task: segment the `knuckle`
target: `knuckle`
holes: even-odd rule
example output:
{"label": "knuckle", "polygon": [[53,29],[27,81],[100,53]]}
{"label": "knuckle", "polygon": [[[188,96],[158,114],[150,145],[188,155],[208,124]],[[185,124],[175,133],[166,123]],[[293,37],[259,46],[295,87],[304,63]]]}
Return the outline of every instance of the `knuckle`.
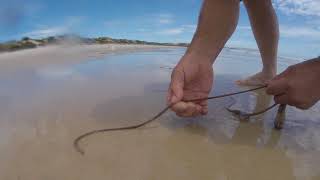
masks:
{"label": "knuckle", "polygon": [[302,109],[306,110],[312,107],[314,104],[315,103],[311,102],[307,101],[309,102],[305,102],[301,105]]}
{"label": "knuckle", "polygon": [[289,66],[287,69],[287,71],[292,71],[293,67],[294,66]]}
{"label": "knuckle", "polygon": [[293,96],[290,100],[290,101],[289,105],[294,106],[300,109],[305,110],[310,108],[311,106],[311,104],[305,100],[300,98],[297,97],[299,96]]}
{"label": "knuckle", "polygon": [[301,103],[297,104],[294,106],[300,109],[305,110],[306,110],[310,108],[311,107],[307,104]]}
{"label": "knuckle", "polygon": [[293,94],[290,96],[290,102],[295,105],[298,106],[305,106],[303,105],[307,104],[304,99],[303,99],[297,95]]}
{"label": "knuckle", "polygon": [[305,110],[309,109],[309,106],[307,105],[302,105],[301,104],[300,109]]}
{"label": "knuckle", "polygon": [[172,80],[175,75],[177,70],[176,67],[172,70],[171,74],[171,78]]}
{"label": "knuckle", "polygon": [[294,89],[293,87],[295,87],[294,82],[290,81],[287,82],[287,88],[289,89],[286,89],[290,92],[295,90]]}
{"label": "knuckle", "polygon": [[291,73],[295,73],[296,71],[296,67],[293,65],[292,65],[288,67],[287,71]]}
{"label": "knuckle", "polygon": [[266,93],[270,95],[273,94],[274,90],[273,84],[271,83],[270,83],[267,88],[266,91]]}
{"label": "knuckle", "polygon": [[277,104],[285,104],[286,102],[278,96],[276,96],[275,95],[274,100]]}
{"label": "knuckle", "polygon": [[185,117],[183,114],[177,113],[176,112],[176,116],[181,117]]}

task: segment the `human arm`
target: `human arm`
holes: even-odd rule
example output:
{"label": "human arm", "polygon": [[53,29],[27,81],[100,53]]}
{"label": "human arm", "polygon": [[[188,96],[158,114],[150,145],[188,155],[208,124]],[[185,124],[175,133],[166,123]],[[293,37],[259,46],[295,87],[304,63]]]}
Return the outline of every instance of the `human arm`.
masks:
{"label": "human arm", "polygon": [[231,35],[234,31],[238,20],[239,12],[239,0],[205,0],[203,4],[196,32],[190,45],[186,52],[172,72],[171,81],[167,97],[168,104],[176,104],[170,108],[180,116],[188,117],[207,113],[207,101],[193,102],[186,103],[185,100],[207,97],[213,85],[213,73],[212,64]]}

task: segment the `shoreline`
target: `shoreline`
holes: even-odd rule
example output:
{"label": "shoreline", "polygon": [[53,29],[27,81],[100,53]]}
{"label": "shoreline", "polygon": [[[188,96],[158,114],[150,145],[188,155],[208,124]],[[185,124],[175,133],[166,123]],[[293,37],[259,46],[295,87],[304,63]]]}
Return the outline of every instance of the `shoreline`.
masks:
{"label": "shoreline", "polygon": [[91,45],[54,45],[42,47],[32,49],[28,49],[12,52],[5,52],[0,54],[0,71],[10,71],[22,68],[36,68],[41,66],[52,65],[79,63],[80,62],[87,61],[93,58],[99,58],[104,56],[108,54],[115,53],[135,51],[142,51],[158,49],[167,48],[184,48],[181,46],[174,46],[152,45],[143,45],[121,44],[95,44]]}
{"label": "shoreline", "polygon": [[[26,49],[10,52],[4,52],[0,53],[0,72],[3,73],[25,68],[33,69],[39,67],[52,65],[55,66],[78,63],[88,61],[92,59],[101,58],[106,55],[115,53],[145,51],[157,49],[166,49],[187,48],[184,46],[175,46],[140,44],[107,43],[109,44],[66,44],[42,46],[36,48]],[[287,60],[295,60],[297,63],[302,61],[295,58],[291,58],[278,56],[281,58]],[[242,50],[245,48],[234,48],[226,47],[223,49],[230,50]]]}

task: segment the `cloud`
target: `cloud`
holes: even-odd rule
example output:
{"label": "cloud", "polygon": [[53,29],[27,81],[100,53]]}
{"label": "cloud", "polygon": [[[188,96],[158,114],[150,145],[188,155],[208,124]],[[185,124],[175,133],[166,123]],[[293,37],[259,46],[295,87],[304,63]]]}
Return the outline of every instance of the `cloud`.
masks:
{"label": "cloud", "polygon": [[176,25],[175,20],[175,15],[168,13],[157,13],[153,14],[146,14],[142,16],[132,17],[129,19],[111,19],[103,23],[107,28],[110,32],[116,31],[119,29],[127,29],[127,32],[138,35],[144,34],[143,35],[149,34],[147,35],[164,35],[169,36],[180,35],[186,33],[193,33],[196,29],[196,25],[190,24],[180,25]]}
{"label": "cloud", "polygon": [[314,28],[310,27],[300,27],[284,26],[280,26],[280,34],[281,36],[291,38],[291,37],[296,38],[304,38],[306,37],[315,39],[315,38],[320,40],[320,33],[319,29]]}
{"label": "cloud", "polygon": [[26,36],[34,38],[41,38],[51,36],[60,35],[70,33],[75,31],[75,30],[86,18],[82,16],[69,16],[68,18],[67,16],[62,24],[62,25],[57,26],[53,26],[49,27],[42,25],[38,26],[35,30],[28,32],[22,34],[21,36],[24,37]]}
{"label": "cloud", "polygon": [[152,18],[155,18],[158,23],[163,24],[170,24],[174,22],[174,16],[171,14],[157,14]]}
{"label": "cloud", "polygon": [[159,19],[158,23],[159,22],[161,24],[168,24],[172,23],[172,20],[170,19]]}
{"label": "cloud", "polygon": [[251,31],[252,30],[251,26],[238,26],[237,29],[242,30],[246,30]]}
{"label": "cloud", "polygon": [[158,32],[159,34],[168,35],[175,35],[182,34],[184,32],[184,28],[178,27],[180,28],[177,28],[165,29]]}
{"label": "cloud", "polygon": [[275,0],[274,3],[275,7],[285,13],[289,15],[292,14],[303,15],[307,15],[320,16],[320,1],[318,0]]}
{"label": "cloud", "polygon": [[158,34],[167,35],[179,35],[185,33],[193,33],[196,29],[196,25],[183,25],[178,27],[165,29],[158,31]]}
{"label": "cloud", "polygon": [[53,36],[67,33],[69,32],[67,28],[65,27],[53,27],[49,28],[39,29],[33,31],[22,34],[22,36],[25,36],[35,38],[40,38],[49,36]]}
{"label": "cloud", "polygon": [[144,28],[140,28],[136,30],[139,32],[148,32],[149,30]]}
{"label": "cloud", "polygon": [[69,27],[74,27],[79,25],[83,23],[87,18],[84,16],[70,16],[66,17],[65,21],[65,25]]}
{"label": "cloud", "polygon": [[196,31],[197,25],[195,25],[191,24],[193,25],[182,25],[182,26],[186,32],[192,32],[192,33]]}
{"label": "cloud", "polygon": [[[307,26],[300,27],[296,26],[282,25],[280,25],[280,35],[281,37],[294,38],[311,38],[315,39],[319,38],[320,40],[320,31],[319,27]],[[237,29],[245,31],[252,31],[252,30],[251,26],[238,26]]]}
{"label": "cloud", "polygon": [[310,18],[312,19],[309,18],[305,21],[306,25],[311,26],[319,30],[320,30],[320,18]]}
{"label": "cloud", "polygon": [[144,24],[149,26],[152,25],[157,25],[159,26],[173,24],[175,21],[175,16],[169,13],[158,13],[156,14],[146,14],[142,16],[131,17],[130,19],[111,19],[104,22],[103,24],[108,27],[118,27],[116,28],[123,27],[129,25]]}
{"label": "cloud", "polygon": [[113,27],[114,29],[114,27],[119,28],[117,27],[127,25],[127,22],[126,21],[116,20],[110,20],[106,21],[102,24],[105,24],[103,25],[109,28]]}

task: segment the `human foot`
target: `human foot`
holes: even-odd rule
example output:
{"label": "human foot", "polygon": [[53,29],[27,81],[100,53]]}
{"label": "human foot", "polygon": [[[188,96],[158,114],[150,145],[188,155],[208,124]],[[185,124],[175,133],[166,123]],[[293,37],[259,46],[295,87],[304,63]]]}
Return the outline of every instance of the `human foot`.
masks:
{"label": "human foot", "polygon": [[244,86],[255,86],[266,85],[268,81],[272,79],[275,75],[275,73],[268,73],[260,72],[256,74],[248,77],[244,79],[236,81],[236,84]]}

